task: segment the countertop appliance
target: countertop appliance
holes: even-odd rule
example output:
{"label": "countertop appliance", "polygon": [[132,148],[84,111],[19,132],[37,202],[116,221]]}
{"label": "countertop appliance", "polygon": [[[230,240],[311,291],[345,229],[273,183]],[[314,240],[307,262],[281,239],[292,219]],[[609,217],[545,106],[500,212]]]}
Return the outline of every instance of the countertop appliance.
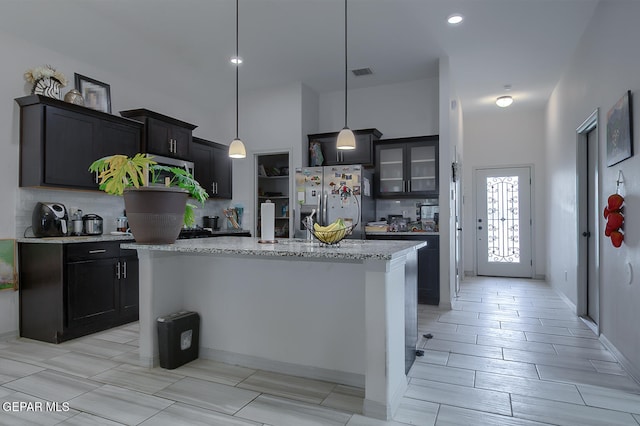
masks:
{"label": "countertop appliance", "polygon": [[341,166],[333,166],[302,168],[296,169],[295,178],[296,199],[298,206],[295,210],[295,238],[305,238],[307,232],[303,221],[316,210],[314,220],[321,225],[328,225],[340,217],[347,223],[357,224],[349,238],[357,238],[364,239],[364,227],[367,222],[374,220],[375,208],[375,202],[372,196],[372,173],[359,165],[345,165]]}
{"label": "countertop appliance", "polygon": [[37,202],[32,214],[32,228],[33,232],[36,237],[55,237],[67,235],[68,231],[67,227],[69,219],[66,207],[60,203],[49,203]]}
{"label": "countertop appliance", "polygon": [[96,214],[87,214],[82,217],[83,221],[83,234],[88,235],[102,235],[103,231],[103,221],[102,217],[101,217]]}

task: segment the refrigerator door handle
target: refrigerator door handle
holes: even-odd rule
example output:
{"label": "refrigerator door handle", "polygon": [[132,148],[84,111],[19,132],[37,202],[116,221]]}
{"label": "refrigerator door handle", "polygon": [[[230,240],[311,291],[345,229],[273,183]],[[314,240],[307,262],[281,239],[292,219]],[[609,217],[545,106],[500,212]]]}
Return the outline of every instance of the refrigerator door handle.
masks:
{"label": "refrigerator door handle", "polygon": [[328,193],[325,191],[323,194],[322,213],[322,225],[326,226],[328,223],[327,207],[328,199]]}

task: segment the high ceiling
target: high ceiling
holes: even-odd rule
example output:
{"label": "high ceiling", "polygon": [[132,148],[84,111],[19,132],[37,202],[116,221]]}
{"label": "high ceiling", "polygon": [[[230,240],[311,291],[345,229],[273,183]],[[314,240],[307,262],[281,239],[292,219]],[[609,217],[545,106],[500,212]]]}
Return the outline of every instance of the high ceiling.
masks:
{"label": "high ceiling", "polygon": [[[505,94],[504,85],[511,85],[516,105],[538,107],[544,104],[572,55],[594,12],[598,0],[349,0],[349,69],[371,67],[373,75],[349,78],[349,88],[359,88],[438,76],[438,57],[449,56],[453,81],[465,111],[494,108],[495,97]],[[1,0],[0,30],[111,71],[128,73],[131,77],[155,74],[181,87],[188,95],[197,96],[204,91],[229,95],[232,91],[235,73],[228,61],[235,51],[235,1],[229,0]],[[319,93],[344,89],[344,4],[343,0],[239,0],[239,49],[244,62],[240,69],[241,91],[279,86],[299,80]],[[466,19],[455,28],[445,21],[454,12],[462,13]]]}

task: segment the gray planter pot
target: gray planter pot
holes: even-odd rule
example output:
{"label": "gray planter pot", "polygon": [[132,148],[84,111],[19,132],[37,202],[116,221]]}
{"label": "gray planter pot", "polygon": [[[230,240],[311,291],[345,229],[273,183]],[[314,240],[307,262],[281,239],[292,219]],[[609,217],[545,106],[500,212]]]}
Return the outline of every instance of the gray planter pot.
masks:
{"label": "gray planter pot", "polygon": [[184,214],[188,195],[187,191],[178,187],[151,186],[136,188],[126,188],[123,195],[127,217],[131,231],[137,243],[144,244],[172,244],[176,241],[184,222]]}

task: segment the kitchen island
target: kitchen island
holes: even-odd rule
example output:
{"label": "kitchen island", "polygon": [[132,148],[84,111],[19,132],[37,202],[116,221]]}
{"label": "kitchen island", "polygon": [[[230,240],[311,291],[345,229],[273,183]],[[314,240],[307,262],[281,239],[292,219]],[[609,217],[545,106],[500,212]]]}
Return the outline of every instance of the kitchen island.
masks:
{"label": "kitchen island", "polygon": [[275,244],[260,244],[256,238],[240,237],[215,238],[179,241],[170,245],[121,244],[124,249],[137,249],[140,263],[140,362],[146,366],[156,365],[158,360],[156,321],[158,317],[182,310],[196,311],[201,315],[200,356],[228,363],[361,387],[365,389],[363,413],[368,416],[387,419],[391,417],[406,389],[405,360],[405,314],[415,316],[417,306],[405,308],[405,285],[415,292],[417,270],[416,253],[424,242],[344,240],[339,247],[322,247],[317,243],[298,240],[282,240]]}

